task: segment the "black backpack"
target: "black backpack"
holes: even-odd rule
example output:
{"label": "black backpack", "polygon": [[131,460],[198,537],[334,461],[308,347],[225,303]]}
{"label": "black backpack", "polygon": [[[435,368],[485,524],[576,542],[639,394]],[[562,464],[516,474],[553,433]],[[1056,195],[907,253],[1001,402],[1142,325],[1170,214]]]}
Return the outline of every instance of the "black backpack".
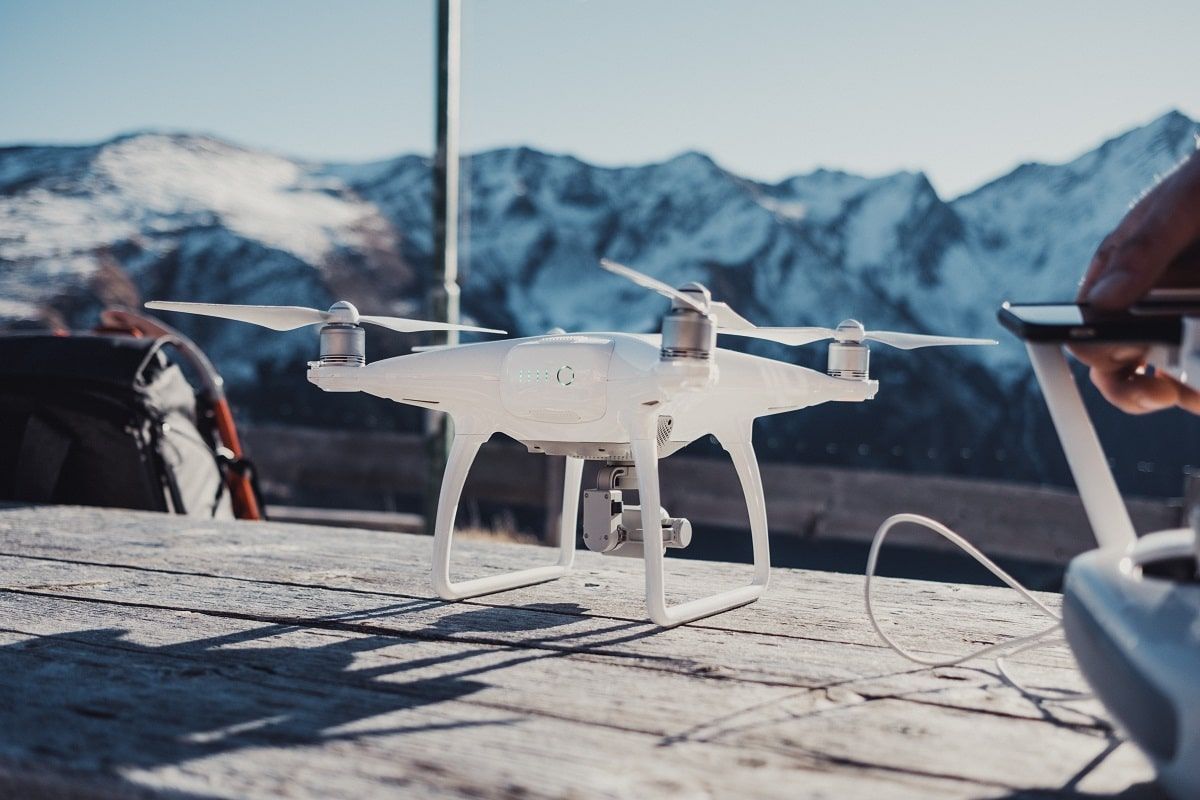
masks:
{"label": "black backpack", "polygon": [[0,336],[0,501],[87,505],[174,512],[204,517],[233,518],[221,461],[210,425],[197,417],[195,392],[180,368],[166,357],[172,338],[140,338],[124,335],[72,335],[17,334]]}

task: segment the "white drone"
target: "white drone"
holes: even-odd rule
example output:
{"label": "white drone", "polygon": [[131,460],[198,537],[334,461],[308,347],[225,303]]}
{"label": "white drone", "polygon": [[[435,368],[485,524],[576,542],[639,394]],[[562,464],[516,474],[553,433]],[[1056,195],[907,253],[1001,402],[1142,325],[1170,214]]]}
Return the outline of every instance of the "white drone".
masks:
{"label": "white drone", "polygon": [[[989,340],[865,330],[859,322],[847,319],[837,327],[756,327],[696,282],[675,288],[614,262],[601,261],[603,268],[672,300],[659,334],[596,332],[547,335],[434,348],[367,364],[363,322],[399,331],[452,330],[505,333],[471,326],[362,315],[349,302],[336,302],[327,313],[309,308],[150,301],[148,308],[240,320],[281,331],[320,324],[320,359],[309,363],[308,380],[327,392],[359,391],[452,416],[453,436],[436,515],[432,579],[438,596],[453,601],[561,578],[573,565],[581,478],[584,460],[604,461],[595,488],[584,492],[583,540],[593,552],[644,557],[647,614],[658,625],[678,625],[756,601],[766,587],[770,568],[765,500],[751,436],[754,419],[834,401],[857,402],[874,398],[879,383],[868,378],[868,340],[907,350],[926,346],[996,344]],[[457,582],[449,577],[455,516],[466,477],[480,447],[495,433],[509,435],[533,452],[566,457],[560,548],[556,564]],[[670,517],[660,504],[658,460],[711,433],[731,456],[747,502],[753,547],[753,580],[747,585],[668,607],[664,591],[664,548],[686,548],[692,536],[688,520]],[[796,345],[830,339],[827,374],[780,361],[716,347],[718,333]],[[625,491],[637,491],[639,505],[622,502]]]}

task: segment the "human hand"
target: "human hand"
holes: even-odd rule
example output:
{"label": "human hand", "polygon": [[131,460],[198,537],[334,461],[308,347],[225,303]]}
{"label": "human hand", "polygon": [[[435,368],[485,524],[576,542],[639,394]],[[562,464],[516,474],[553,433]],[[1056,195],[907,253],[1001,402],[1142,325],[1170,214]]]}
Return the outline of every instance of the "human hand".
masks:
{"label": "human hand", "polygon": [[[1127,308],[1156,286],[1181,284],[1200,287],[1200,153],[1194,154],[1140,199],[1100,245],[1080,285],[1077,301],[1102,309],[1119,310]],[[1178,406],[1200,415],[1200,393],[1161,372],[1150,374],[1145,369],[1148,346],[1126,345],[1072,345],[1071,352],[1090,368],[1091,380],[1107,400],[1128,413],[1142,414]]]}

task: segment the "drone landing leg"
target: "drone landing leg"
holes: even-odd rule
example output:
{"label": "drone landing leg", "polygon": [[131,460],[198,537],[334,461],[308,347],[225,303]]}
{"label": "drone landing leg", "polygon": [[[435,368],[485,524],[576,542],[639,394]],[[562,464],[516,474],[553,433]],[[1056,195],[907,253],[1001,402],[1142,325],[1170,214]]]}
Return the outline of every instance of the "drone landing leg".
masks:
{"label": "drone landing leg", "polygon": [[[753,602],[758,599],[767,585],[770,566],[767,524],[762,484],[753,448],[748,439],[733,441],[718,436],[731,457],[742,485],[750,517],[754,565],[754,575],[751,584],[668,607],[665,598],[664,558],[660,531],[657,535],[652,532],[653,526],[643,526],[647,610],[652,621],[662,626],[673,626],[716,614]],[[639,501],[643,509],[657,509],[661,506],[658,473],[658,446],[654,437],[631,442],[638,475]]]}
{"label": "drone landing leg", "polygon": [[450,581],[450,564],[454,523],[463,487],[470,468],[480,448],[490,436],[481,434],[463,434],[454,436],[441,488],[435,528],[432,578],[435,591],[444,600],[457,600],[535,584],[559,578],[569,571],[573,563],[576,538],[576,524],[583,459],[567,457],[565,473],[559,556],[556,564],[458,582]]}

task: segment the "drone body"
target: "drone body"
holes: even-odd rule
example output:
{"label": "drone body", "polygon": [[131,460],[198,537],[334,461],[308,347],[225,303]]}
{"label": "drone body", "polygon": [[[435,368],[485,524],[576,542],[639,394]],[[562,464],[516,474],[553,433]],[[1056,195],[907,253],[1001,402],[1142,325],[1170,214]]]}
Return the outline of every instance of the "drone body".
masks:
{"label": "drone body", "polygon": [[709,433],[747,429],[757,417],[795,410],[832,400],[855,401],[870,399],[877,392],[877,381],[845,381],[793,364],[718,348],[714,350],[711,365],[664,365],[659,336],[619,333],[554,334],[433,349],[373,362],[362,367],[328,366],[318,361],[309,365],[308,380],[326,391],[360,391],[402,403],[450,414],[456,433],[503,433],[535,452],[609,460],[627,458],[638,427],[653,422],[663,458]]}
{"label": "drone body", "polygon": [[[325,391],[358,391],[451,415],[453,435],[435,521],[433,587],[445,599],[460,599],[550,580],[566,574],[573,563],[584,460],[604,461],[596,487],[583,493],[583,540],[590,550],[645,559],[647,611],[660,626],[683,623],[752,602],[765,590],[770,569],[765,499],[751,438],[754,419],[832,401],[857,402],[874,398],[879,385],[867,376],[867,339],[906,349],[941,344],[985,344],[991,341],[868,331],[851,319],[836,328],[759,328],[710,296],[698,283],[676,289],[622,266],[603,261],[604,268],[673,300],[659,335],[616,333],[559,334],[441,347],[366,364],[361,322],[407,331],[435,329],[487,330],[395,318],[362,316],[348,303],[337,303],[328,312],[292,307],[231,306],[185,303],[148,303],[148,307],[236,319],[282,330],[321,323],[321,359],[309,363],[308,380]],[[532,452],[566,458],[562,526],[557,562],[548,566],[457,582],[449,577],[455,515],[467,474],[481,446],[497,432],[518,440]],[[669,607],[664,590],[664,552],[666,547],[685,547],[692,538],[689,521],[670,517],[660,504],[658,460],[709,434],[729,453],[742,486],[750,518],[754,568],[749,584]],[[831,338],[828,374],[780,361],[716,347],[717,333],[764,339],[794,345]],[[626,502],[630,490],[638,492],[639,506]]]}

